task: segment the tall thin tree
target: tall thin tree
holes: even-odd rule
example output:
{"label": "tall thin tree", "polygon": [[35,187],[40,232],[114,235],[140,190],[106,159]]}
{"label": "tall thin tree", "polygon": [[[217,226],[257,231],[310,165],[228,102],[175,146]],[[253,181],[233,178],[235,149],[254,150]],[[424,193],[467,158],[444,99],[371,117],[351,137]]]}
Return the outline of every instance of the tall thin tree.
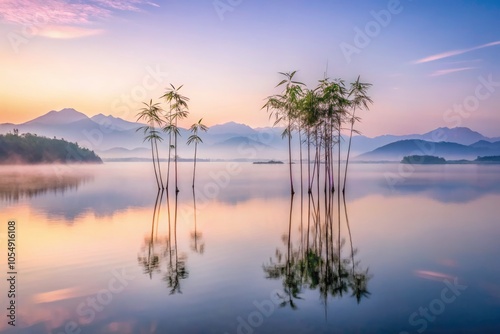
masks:
{"label": "tall thin tree", "polygon": [[282,138],[287,137],[288,139],[289,167],[290,181],[291,195],[295,193],[293,184],[292,167],[291,141],[294,122],[298,116],[298,112],[300,108],[300,100],[303,93],[302,91],[303,83],[295,81],[293,78],[297,71],[287,73],[279,72],[279,74],[285,77],[276,87],[280,87],[284,85],[284,91],[280,94],[268,97],[267,101],[263,107],[270,113],[270,118],[274,113],[275,117],[275,126],[283,121],[287,124],[285,129],[282,134]]}
{"label": "tall thin tree", "polygon": [[354,123],[360,119],[355,116],[356,109],[369,109],[368,104],[373,102],[371,98],[367,95],[367,91],[371,84],[365,83],[360,82],[360,76],[358,76],[357,80],[351,84],[349,95],[350,99],[351,97],[350,104],[352,111],[350,122],[350,132],[346,163],[345,169],[343,189],[343,193],[345,193],[346,182],[347,178],[347,173],[350,155],[351,145],[352,141],[352,137],[354,130]]}
{"label": "tall thin tree", "polygon": [[143,130],[145,136],[144,141],[148,140],[151,144],[151,151],[156,181],[157,181],[158,189],[163,189],[163,183],[157,145],[157,142],[163,140],[156,128],[157,125],[160,126],[162,125],[162,120],[160,116],[161,110],[159,103],[153,104],[151,99],[149,103],[143,102],[144,106],[137,115],[137,120],[138,122],[142,120],[146,121],[146,125],[142,126],[135,131]]}
{"label": "tall thin tree", "polygon": [[178,121],[181,119],[186,118],[189,113],[188,108],[188,104],[189,98],[185,97],[178,92],[184,86],[182,85],[176,88],[174,85],[170,84],[170,88],[168,88],[165,94],[160,97],[166,99],[170,106],[168,121],[167,126],[163,130],[174,134],[174,154],[175,176],[175,185],[176,193],[180,192],[179,191],[178,184],[178,170],[177,166],[178,156],[177,152],[178,148],[177,141],[180,134],[178,126]]}
{"label": "tall thin tree", "polygon": [[202,138],[198,136],[199,131],[204,131],[205,133],[208,129],[208,127],[202,123],[202,119],[201,118],[198,122],[191,125],[190,130],[192,134],[188,139],[187,144],[189,145],[194,142],[195,146],[194,157],[193,176],[192,181],[192,187],[194,190],[195,180],[196,167],[197,157],[197,147],[199,143],[203,143]]}

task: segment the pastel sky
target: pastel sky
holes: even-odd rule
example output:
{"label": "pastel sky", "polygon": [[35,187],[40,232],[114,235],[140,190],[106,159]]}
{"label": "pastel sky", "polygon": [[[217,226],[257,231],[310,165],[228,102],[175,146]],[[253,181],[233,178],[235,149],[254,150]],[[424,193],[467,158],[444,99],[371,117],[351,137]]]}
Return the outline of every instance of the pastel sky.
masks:
{"label": "pastel sky", "polygon": [[312,87],[323,77],[328,63],[328,77],[354,81],[359,74],[362,80],[373,84],[370,94],[374,101],[371,110],[360,114],[364,119],[358,128],[367,135],[422,133],[440,126],[467,126],[488,136],[500,136],[500,1],[474,1],[392,0],[388,1],[224,0],[157,1],[153,0],[0,0],[0,122],[22,123],[49,111],[72,107],[90,116],[101,113],[133,120],[141,101],[152,99],[158,101],[168,84],[183,85],[182,92],[191,98],[189,124],[203,117],[207,126],[234,120],[255,127],[271,125],[265,110],[261,110],[265,97],[277,92],[274,87],[280,80],[279,73],[298,69],[297,78]]}

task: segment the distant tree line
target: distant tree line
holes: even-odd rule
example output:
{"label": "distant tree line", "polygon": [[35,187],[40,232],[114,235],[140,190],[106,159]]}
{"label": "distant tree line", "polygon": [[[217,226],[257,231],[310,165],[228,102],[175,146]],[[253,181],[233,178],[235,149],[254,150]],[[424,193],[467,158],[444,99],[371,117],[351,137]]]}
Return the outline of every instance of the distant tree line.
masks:
{"label": "distant tree line", "polygon": [[427,155],[412,155],[410,156],[405,156],[401,161],[401,163],[408,164],[444,164],[447,162],[444,158],[440,157],[433,156]]}
{"label": "distant tree line", "polygon": [[406,164],[460,164],[483,163],[500,163],[500,156],[482,156],[484,157],[479,156],[474,160],[464,160],[466,159],[458,160],[447,160],[441,157],[432,156],[428,155],[413,155],[409,156],[405,156],[401,161],[401,163]]}
{"label": "distant tree line", "polygon": [[478,156],[475,161],[482,162],[500,162],[500,156],[482,156],[484,157]]}
{"label": "distant tree line", "polygon": [[0,135],[0,164],[28,164],[51,163],[102,163],[102,159],[92,151],[88,149],[80,147],[77,143],[72,143],[68,142],[63,139],[52,139],[34,134],[28,133],[19,135],[17,130],[12,134]]}

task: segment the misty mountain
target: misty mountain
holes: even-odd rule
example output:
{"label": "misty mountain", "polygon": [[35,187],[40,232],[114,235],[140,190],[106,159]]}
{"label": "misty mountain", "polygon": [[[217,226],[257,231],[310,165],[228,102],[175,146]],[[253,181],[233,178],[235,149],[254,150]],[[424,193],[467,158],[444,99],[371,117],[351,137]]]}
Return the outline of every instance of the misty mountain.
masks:
{"label": "misty mountain", "polygon": [[451,142],[466,145],[470,145],[479,141],[489,141],[490,139],[477,132],[465,127],[447,128],[449,127],[442,127],[419,136],[421,138],[410,138],[413,139],[420,139],[428,141],[437,142]]}
{"label": "misty mountain", "polygon": [[201,157],[210,158],[216,157],[219,159],[241,159],[246,160],[269,159],[280,159],[286,157],[286,151],[275,148],[260,141],[243,136],[235,136],[211,145],[199,146],[199,154]]}
{"label": "misty mountain", "polygon": [[[135,130],[144,124],[126,121],[120,118],[101,114],[96,115],[90,118],[84,114],[70,108],[66,108],[59,111],[53,111],[22,124],[0,123],[0,134],[10,132],[16,127],[20,133],[33,133],[51,138],[63,138],[71,142],[78,142],[80,146],[88,148],[97,152],[104,158],[115,158],[119,157],[120,152],[111,150],[117,148],[127,149],[121,152],[126,158],[138,153],[140,158],[145,151],[132,151],[137,148],[149,149],[149,143],[144,141],[143,133]],[[199,152],[201,158],[216,159],[232,158],[236,155],[240,157],[241,150],[258,159],[282,159],[287,157],[287,140],[281,137],[284,128],[272,127],[252,128],[246,125],[232,122],[211,126],[208,132],[199,133],[203,140]],[[354,156],[373,151],[386,145],[403,140],[420,140],[430,142],[442,141],[464,145],[475,145],[474,149],[485,148],[495,140],[464,127],[456,128],[450,128],[442,127],[423,134],[395,135],[385,135],[372,138],[361,135],[353,136],[351,154]],[[194,147],[185,145],[190,134],[187,129],[179,128],[180,136],[178,140],[178,155],[182,158],[190,158]],[[299,137],[297,131],[292,131],[292,147],[294,154],[293,159],[298,159]],[[168,156],[168,136],[163,133],[163,140],[159,147],[161,156]],[[344,137],[340,144],[344,155],[347,148],[348,137]],[[302,141],[306,141],[306,136],[302,134]],[[250,147],[252,152],[245,150]],[[304,155],[306,149],[304,144]]]}
{"label": "misty mountain", "polygon": [[246,125],[233,122],[227,122],[227,123],[215,125],[210,128],[210,135],[223,135],[228,136],[226,135],[237,136],[247,136],[256,135],[257,131]]}
{"label": "misty mountain", "polygon": [[243,146],[252,146],[258,148],[266,149],[271,148],[270,146],[244,136],[239,136],[237,137],[232,137],[222,142],[216,143],[213,147],[227,148],[227,147],[231,148]]}
{"label": "misty mountain", "polygon": [[500,150],[500,140],[495,142],[491,142],[483,140],[481,140],[477,142],[468,146],[478,148],[484,148],[496,150]]}
{"label": "misty mountain", "polygon": [[91,120],[105,128],[113,130],[131,130],[131,129],[135,130],[143,124],[140,124],[133,122],[126,121],[120,118],[117,118],[110,115],[106,116],[102,114],[98,114],[90,118]]}
{"label": "misty mountain", "polygon": [[143,143],[143,134],[134,130],[143,124],[130,122],[110,116],[96,115],[93,120],[82,113],[70,108],[66,108],[59,111],[51,111],[46,114],[24,123],[16,125],[14,124],[0,124],[0,133],[6,133],[10,132],[15,128],[19,129],[19,133],[31,133],[50,138],[57,138],[64,139],[71,142],[77,142],[83,147],[97,151],[101,151],[117,147],[133,148],[138,147],[147,147],[147,143]]}
{"label": "misty mountain", "polygon": [[486,137],[479,133],[465,127],[447,128],[449,127],[441,127],[423,134],[395,135],[384,135],[371,138],[360,135],[361,136],[354,136],[352,140],[352,148],[354,155],[371,151],[379,147],[392,143],[403,140],[415,139],[433,142],[450,142],[465,145],[470,145],[479,141],[486,141],[491,142],[498,141],[498,139]]}
{"label": "misty mountain", "polygon": [[25,123],[22,125],[36,124],[59,125],[63,124],[67,124],[78,121],[88,119],[86,115],[71,108],[66,108],[59,111],[53,110],[43,115]]}
{"label": "misty mountain", "polygon": [[151,150],[148,148],[142,148],[128,149],[121,147],[116,147],[108,150],[99,151],[97,152],[102,158],[106,159],[129,158],[146,158],[151,159]]}
{"label": "misty mountain", "polygon": [[486,146],[480,142],[468,146],[456,143],[446,142],[433,142],[415,139],[399,141],[385,145],[370,152],[357,156],[355,160],[366,161],[400,161],[404,156],[417,155],[428,155],[442,157],[448,160],[474,159],[480,156],[500,155],[500,142],[496,142]]}

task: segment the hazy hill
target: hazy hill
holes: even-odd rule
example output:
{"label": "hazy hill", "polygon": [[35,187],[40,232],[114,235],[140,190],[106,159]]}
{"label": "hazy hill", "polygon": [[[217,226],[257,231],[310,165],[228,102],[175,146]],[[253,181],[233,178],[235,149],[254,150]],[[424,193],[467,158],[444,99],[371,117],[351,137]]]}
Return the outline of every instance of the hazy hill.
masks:
{"label": "hazy hill", "polygon": [[43,115],[25,123],[22,125],[35,124],[42,124],[55,125],[66,124],[86,119],[89,118],[84,114],[79,112],[74,109],[70,108],[66,108],[59,111],[53,110]]}
{"label": "hazy hill", "polygon": [[[0,133],[10,133],[14,128],[19,129],[19,133],[31,133],[52,138],[62,138],[71,142],[77,142],[83,147],[98,151],[109,149],[120,146],[126,148],[147,147],[147,143],[143,143],[143,135],[134,130],[143,124],[129,122],[114,117],[99,115],[94,116],[95,120],[91,119],[84,114],[70,108],[66,108],[59,111],[51,111],[44,115],[27,122],[18,125],[12,124],[0,124]],[[110,128],[108,121],[113,125]],[[101,124],[94,120],[101,121]]]}
{"label": "hazy hill", "polygon": [[449,127],[441,127],[439,128],[424,134],[419,138],[413,138],[416,139],[421,139],[429,141],[440,141],[451,142],[466,145],[470,145],[479,141],[485,141],[490,139],[477,132],[465,127],[447,128]]}
{"label": "hazy hill", "polygon": [[106,129],[113,130],[135,130],[142,125],[137,123],[123,120],[124,119],[114,117],[110,115],[106,116],[102,114],[99,114],[89,118],[93,121],[98,124],[102,127]]}
{"label": "hazy hill", "polygon": [[437,143],[428,141],[411,139],[398,141],[381,147],[367,153],[359,155],[355,160],[374,161],[400,161],[404,156],[417,155],[436,155],[448,159],[473,159],[478,156],[487,155],[496,155],[500,154],[500,142],[492,143],[491,147],[475,147],[474,144],[469,146],[450,142],[439,142]]}
{"label": "hazy hill", "polygon": [[[116,147],[111,149],[102,151],[98,151],[98,154],[104,159],[129,158],[151,158],[151,150],[148,148],[142,148],[128,149],[120,147]],[[168,155],[164,156],[168,158]]]}
{"label": "hazy hill", "polygon": [[497,140],[483,136],[483,135],[468,128],[462,127],[451,128],[445,127],[441,127],[423,134],[395,135],[384,135],[371,138],[360,135],[361,136],[354,136],[352,142],[354,155],[371,151],[375,149],[394,142],[411,139],[416,139],[434,142],[440,142],[440,141],[457,143],[464,145],[470,145],[479,141],[486,141],[491,142]]}
{"label": "hazy hill", "polygon": [[210,135],[229,135],[234,136],[241,135],[245,136],[249,135],[253,135],[257,133],[257,131],[246,125],[234,122],[229,122],[220,124],[210,127]]}
{"label": "hazy hill", "polygon": [[[82,146],[103,154],[103,158],[107,156],[119,157],[120,151],[108,151],[116,148],[124,148],[121,152],[128,157],[132,154],[145,151],[130,151],[139,148],[149,149],[149,143],[143,141],[143,132],[136,132],[137,128],[143,125],[116,117],[99,114],[89,118],[84,114],[70,108],[66,108],[59,111],[53,111],[22,124],[0,124],[0,134],[11,132],[15,128],[19,129],[19,133],[35,133],[42,136],[62,138],[72,142],[77,142]],[[258,159],[286,159],[287,141],[280,136],[284,128],[274,127],[252,128],[246,125],[232,122],[210,126],[208,133],[200,133],[204,143],[200,146],[200,157],[204,158],[217,159],[231,157],[238,153],[238,146],[242,145],[243,149],[247,146],[252,147]],[[446,141],[464,145],[472,145],[476,149],[495,149],[487,144],[496,141],[468,128],[450,128],[442,127],[423,134],[393,135],[386,135],[370,138],[362,135],[353,137],[351,155],[356,156],[402,140]],[[190,158],[193,148],[186,145],[186,141],[190,134],[188,130],[181,128],[178,143],[178,153],[181,158]],[[293,158],[298,159],[298,134],[295,130],[292,134]],[[168,149],[168,139],[165,133],[164,140],[160,145],[161,156],[166,156]],[[345,155],[347,147],[347,138],[343,138],[341,149]],[[301,137],[305,141],[305,134]],[[390,158],[397,160],[396,156]],[[376,156],[377,154],[364,157]]]}
{"label": "hazy hill", "polygon": [[483,148],[495,150],[500,150],[500,141],[492,142],[481,140],[469,146],[476,148]]}
{"label": "hazy hill", "polygon": [[51,163],[102,163],[102,160],[94,152],[87,149],[79,147],[79,145],[59,139],[51,139],[44,137],[28,134],[17,135],[11,134],[0,135],[0,164],[28,164]]}
{"label": "hazy hill", "polygon": [[212,146],[217,147],[226,147],[235,148],[241,146],[241,147],[248,146],[252,146],[258,148],[271,148],[271,147],[260,142],[243,136],[239,136],[237,137],[232,137],[222,142],[217,143]]}
{"label": "hazy hill", "polygon": [[200,152],[206,157],[216,157],[220,159],[243,159],[247,160],[264,159],[278,159],[283,157],[286,152],[282,150],[280,150],[256,140],[243,136],[236,136],[214,144],[206,146],[207,147],[201,146],[199,148]]}

